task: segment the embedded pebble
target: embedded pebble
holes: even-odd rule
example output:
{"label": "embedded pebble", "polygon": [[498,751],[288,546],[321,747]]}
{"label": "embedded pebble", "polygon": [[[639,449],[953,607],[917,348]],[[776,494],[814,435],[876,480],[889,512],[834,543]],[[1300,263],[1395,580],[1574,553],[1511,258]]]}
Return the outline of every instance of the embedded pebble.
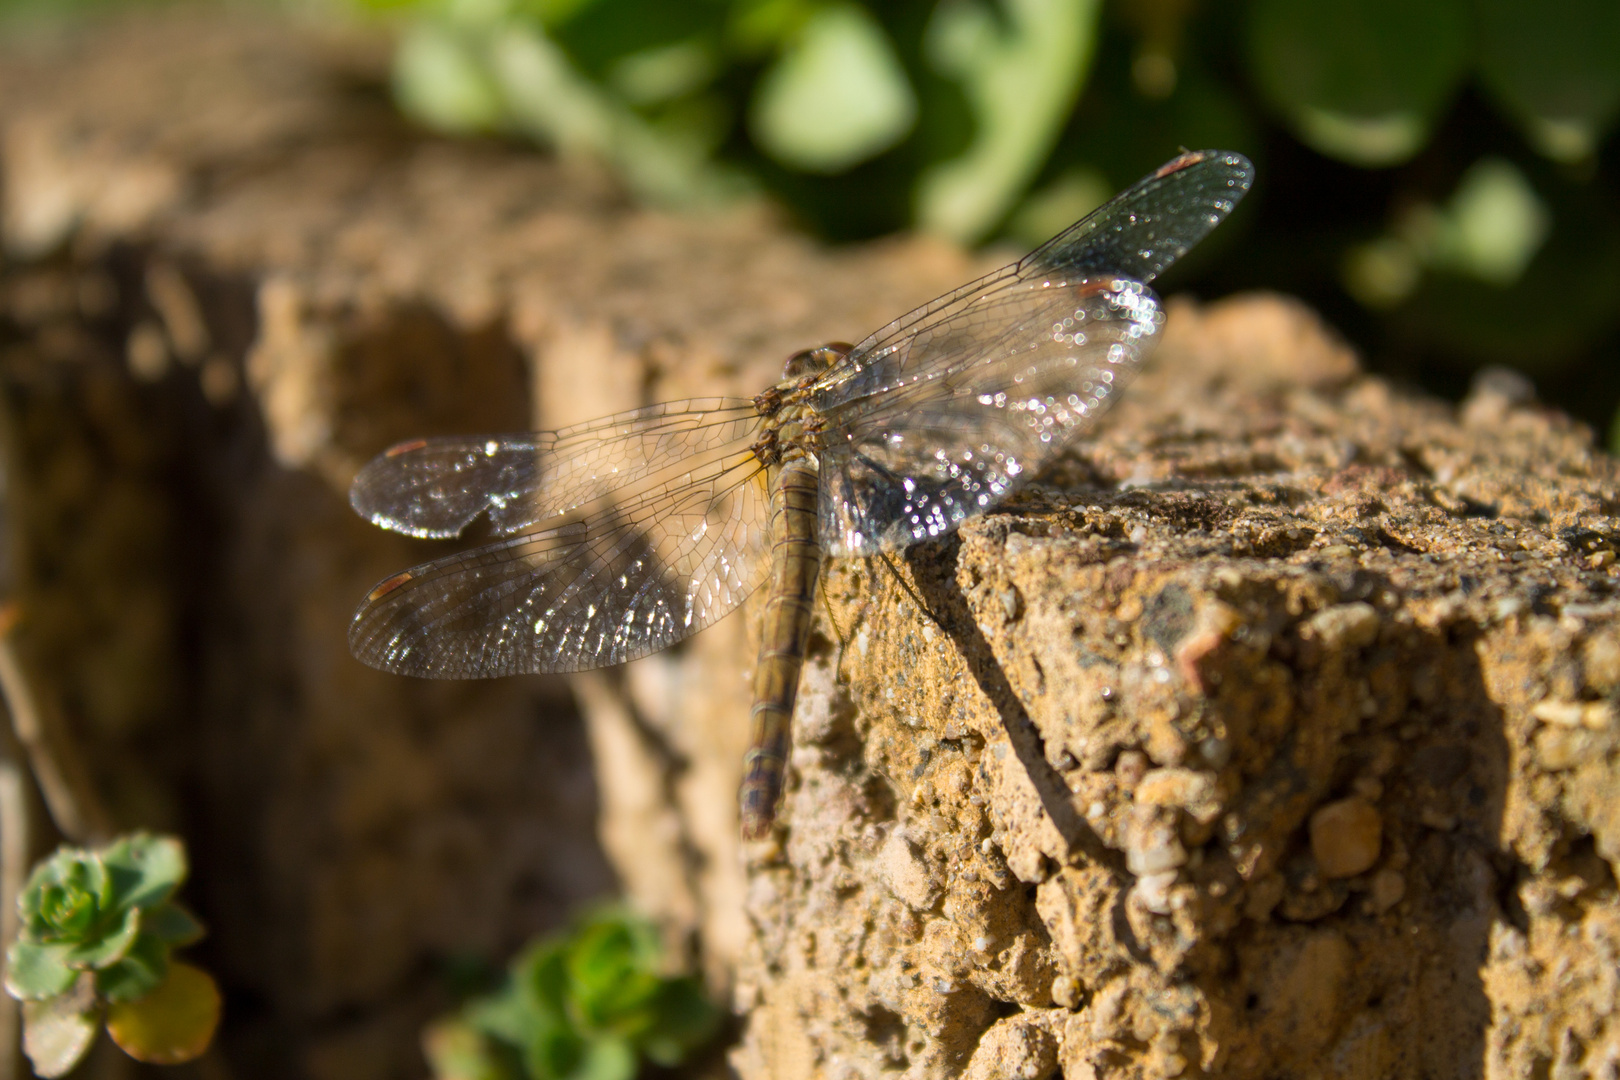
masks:
{"label": "embedded pebble", "polygon": [[1148,772],[1148,757],[1140,751],[1130,750],[1120,754],[1115,765],[1115,774],[1122,786],[1128,789],[1134,788]]}
{"label": "embedded pebble", "polygon": [[1054,1034],[1042,1023],[1038,1014],[1021,1014],[997,1020],[981,1037],[962,1075],[965,1080],[1045,1080],[1056,1072],[1058,1065],[1058,1041]]}
{"label": "embedded pebble", "polygon": [[1557,701],[1548,699],[1539,702],[1529,710],[1532,717],[1545,723],[1565,727],[1578,727],[1582,725],[1583,703],[1574,701]]}
{"label": "embedded pebble", "polygon": [[1620,635],[1611,632],[1595,636],[1586,642],[1583,652],[1583,668],[1587,686],[1601,694],[1611,693],[1620,688]]}
{"label": "embedded pebble", "polygon": [[1587,703],[1583,708],[1582,717],[1582,725],[1593,730],[1604,730],[1614,726],[1616,718],[1615,705],[1609,701]]}
{"label": "embedded pebble", "polygon": [[1538,730],[1532,742],[1532,754],[1538,766],[1547,771],[1558,771],[1570,768],[1589,755],[1593,739],[1585,729],[1549,725]]}
{"label": "embedded pebble", "polygon": [[1171,892],[1178,878],[1178,871],[1173,869],[1148,874],[1138,878],[1131,892],[1131,899],[1146,910],[1157,914],[1168,915],[1173,909]]}
{"label": "embedded pebble", "polygon": [[1545,699],[1529,709],[1532,717],[1548,725],[1567,728],[1584,727],[1593,730],[1604,730],[1612,725],[1615,717],[1614,706],[1609,701],[1586,702]]}
{"label": "embedded pebble", "polygon": [[1124,832],[1124,846],[1128,871],[1139,877],[1156,874],[1185,865],[1189,857],[1181,841],[1175,823],[1152,812],[1150,808],[1136,807],[1128,818]]}
{"label": "embedded pebble", "polygon": [[932,907],[937,895],[937,889],[923,861],[914,851],[910,843],[898,832],[893,832],[886,840],[878,856],[878,863],[891,892],[913,909],[924,910]]}
{"label": "embedded pebble", "polygon": [[1352,877],[1369,869],[1376,863],[1380,853],[1382,822],[1378,810],[1360,796],[1352,796],[1321,806],[1311,816],[1309,830],[1312,853],[1322,874],[1328,878]]}
{"label": "embedded pebble", "polygon": [[1362,602],[1334,606],[1320,611],[1306,621],[1305,628],[1327,648],[1362,648],[1375,643],[1379,630],[1379,618],[1376,610],[1372,605]]}
{"label": "embedded pebble", "polygon": [[1392,908],[1404,898],[1406,887],[1404,876],[1400,872],[1386,868],[1373,875],[1369,897],[1369,908],[1373,914],[1382,914]]}
{"label": "embedded pebble", "polygon": [[1220,815],[1222,808],[1218,796],[1214,774],[1186,768],[1168,767],[1151,770],[1145,773],[1135,787],[1134,798],[1138,805],[1175,807],[1186,811],[1201,824],[1209,824]]}

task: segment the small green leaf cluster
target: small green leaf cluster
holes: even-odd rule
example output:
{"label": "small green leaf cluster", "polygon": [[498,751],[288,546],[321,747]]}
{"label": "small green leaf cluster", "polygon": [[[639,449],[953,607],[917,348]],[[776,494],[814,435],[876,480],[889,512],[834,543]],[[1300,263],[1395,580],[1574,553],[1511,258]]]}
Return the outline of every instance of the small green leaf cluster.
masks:
{"label": "small green leaf cluster", "polygon": [[666,976],[657,930],[647,921],[619,909],[607,909],[582,919],[571,931],[533,943],[511,965],[505,985],[498,992],[469,1002],[460,1012],[431,1026],[424,1040],[437,1080],[631,1080],[644,1058],[665,1067],[677,1064],[713,1035],[721,1018],[695,978]]}
{"label": "small green leaf cluster", "polygon": [[[7,950],[6,992],[24,1003],[25,1046],[40,1076],[62,1075],[88,1051],[105,1012],[116,1041],[134,1057],[166,1063],[182,1059],[190,1046],[199,1054],[210,1038],[218,1017],[218,992],[206,975],[171,961],[171,951],[201,939],[204,927],[173,898],[189,871],[184,846],[173,838],[134,833],[96,850],[64,847],[36,866],[17,901],[21,924],[19,935]],[[189,1018],[175,1030],[176,1009]],[[187,989],[176,999],[174,986]],[[187,969],[175,980],[176,968]]]}

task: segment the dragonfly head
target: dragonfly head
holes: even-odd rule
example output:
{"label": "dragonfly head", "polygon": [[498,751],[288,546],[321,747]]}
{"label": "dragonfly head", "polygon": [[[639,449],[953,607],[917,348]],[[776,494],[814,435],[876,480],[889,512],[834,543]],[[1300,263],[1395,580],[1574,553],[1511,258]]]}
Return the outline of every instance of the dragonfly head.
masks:
{"label": "dragonfly head", "polygon": [[784,380],[796,380],[819,375],[844,359],[853,349],[852,345],[841,342],[833,342],[796,353],[788,359],[784,366],[783,373]]}

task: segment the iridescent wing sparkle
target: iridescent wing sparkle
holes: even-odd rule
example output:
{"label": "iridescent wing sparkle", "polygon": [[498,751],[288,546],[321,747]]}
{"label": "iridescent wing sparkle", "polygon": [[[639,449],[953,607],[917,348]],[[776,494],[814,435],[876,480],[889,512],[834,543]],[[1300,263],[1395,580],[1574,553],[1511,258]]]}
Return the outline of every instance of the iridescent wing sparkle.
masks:
{"label": "iridescent wing sparkle", "polygon": [[819,511],[822,545],[834,556],[868,555],[937,537],[990,508],[1094,423],[1141,364],[1163,320],[1157,298],[1144,286],[1218,225],[1250,186],[1253,168],[1241,155],[1200,151],[1177,158],[1022,259],[904,316],[859,344],[819,385],[815,405],[827,418]]}
{"label": "iridescent wing sparkle", "polygon": [[572,671],[624,662],[674,644],[733,610],[758,584],[766,564],[756,542],[768,511],[759,463],[751,450],[759,419],[751,403],[712,401],[663,404],[554,434],[410,442],[368,464],[351,488],[351,503],[373,522],[418,535],[452,535],[484,513],[507,538],[412,568],[383,581],[370,592],[350,625],[350,650],[366,664],[396,673],[447,678],[478,678],[539,671]]}
{"label": "iridescent wing sparkle", "polygon": [[[751,401],[671,402],[550,434],[421,440],[399,446],[363,468],[350,494],[356,510],[379,526],[422,537],[453,537],[482,516],[500,538],[471,551],[423,564],[378,584],[356,613],[349,636],[353,654],[374,667],[419,676],[465,678],[580,669],[618,663],[665,648],[730,612],[762,579],[767,561],[761,545],[768,510],[762,464],[753,451],[763,421]],[[822,419],[818,532],[828,554],[861,556],[938,536],[994,506],[1096,420],[1140,364],[1163,321],[1149,282],[1218,225],[1250,185],[1253,169],[1240,155],[1202,151],[1179,157],[1021,260],[908,313],[869,337],[815,383],[809,402]]]}

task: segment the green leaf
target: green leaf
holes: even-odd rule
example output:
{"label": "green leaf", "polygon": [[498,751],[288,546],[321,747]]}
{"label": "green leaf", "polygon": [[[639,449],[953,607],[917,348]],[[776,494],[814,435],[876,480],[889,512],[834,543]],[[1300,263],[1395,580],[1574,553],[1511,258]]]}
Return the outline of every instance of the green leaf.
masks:
{"label": "green leaf", "polygon": [[170,947],[181,947],[194,943],[206,935],[206,931],[201,922],[179,904],[171,902],[142,912],[140,923],[141,930],[152,935]]}
{"label": "green leaf", "polygon": [[523,13],[538,20],[541,24],[549,27],[565,23],[582,11],[592,6],[597,0],[516,0],[517,8]]}
{"label": "green leaf", "polygon": [[140,911],[134,907],[123,910],[120,922],[103,935],[71,946],[65,955],[67,963],[72,967],[83,970],[104,968],[116,962],[127,954],[134,945],[139,935]]}
{"label": "green leaf", "polygon": [[1489,91],[1522,126],[1541,153],[1556,160],[1576,161],[1588,158],[1620,112],[1620,5],[1611,0],[1551,0],[1531,5],[1518,0],[1476,0],[1478,55],[1481,79]]}
{"label": "green leaf", "polygon": [[48,1079],[64,1075],[77,1065],[93,1044],[99,1027],[99,1011],[93,994],[75,993],[64,994],[42,1001],[25,1001],[22,1006],[23,1034],[23,1052],[29,1057],[35,1075]]}
{"label": "green leaf", "polygon": [[917,115],[916,96],[883,28],[863,8],[835,2],[815,12],[759,83],[750,113],[750,131],[762,150],[788,167],[823,174],[839,173],[892,147],[911,130]]}
{"label": "green leaf", "polygon": [[166,978],[152,991],[138,1000],[113,1003],[108,1009],[107,1028],[115,1043],[137,1061],[172,1066],[193,1060],[202,1054],[212,1039],[221,1015],[221,998],[217,985],[207,973],[189,964],[176,962],[169,965]]}
{"label": "green leaf", "polygon": [[916,191],[917,217],[924,228],[964,241],[980,238],[1008,212],[1045,162],[1071,110],[1090,65],[1098,33],[1100,0],[1003,0],[999,16],[978,0],[945,0],[935,10],[927,29],[925,44],[934,68],[960,84],[973,111],[976,131],[971,145],[962,156],[929,167],[919,179]]}
{"label": "green leaf", "polygon": [[[1115,193],[1106,176],[1095,168],[1072,168],[1065,171],[1045,187],[1033,193],[1025,200],[1009,223],[1009,229],[1013,236],[1031,248],[1038,245],[1088,214],[1108,200]],[[1223,144],[1198,142],[1197,145],[1229,145]]]}
{"label": "green leaf", "polygon": [[[1433,350],[1440,359],[1475,367],[1488,363],[1509,364],[1540,379],[1567,366],[1613,332],[1620,319],[1620,211],[1599,187],[1571,181],[1549,166],[1529,172],[1552,227],[1514,283],[1507,288],[1483,278],[1477,271],[1466,275],[1448,271],[1425,274],[1411,296],[1390,312],[1388,325],[1400,337],[1401,347]],[[1556,319],[1503,318],[1501,313],[1531,311],[1546,291],[1547,280],[1559,281]]]}
{"label": "green leaf", "polygon": [[609,72],[609,80],[622,98],[631,104],[642,107],[665,103],[692,93],[710,82],[717,72],[718,59],[705,41],[693,39],[642,50],[623,56],[614,62]]}
{"label": "green leaf", "polygon": [[678,1064],[693,1049],[708,1041],[718,1028],[721,1018],[719,1010],[705,995],[699,982],[691,977],[665,981],[655,1004],[655,1025],[642,1039],[644,1053],[655,1063],[668,1067]]}
{"label": "green leaf", "polygon": [[548,940],[526,951],[513,966],[513,977],[518,991],[536,1014],[563,1016],[567,1010],[568,982],[563,940]]}
{"label": "green leaf", "polygon": [[605,917],[585,926],[575,938],[566,956],[568,1005],[584,1030],[634,1036],[650,1027],[653,1022],[651,1007],[662,983],[655,971],[658,949],[653,929],[640,921]]}
{"label": "green leaf", "polygon": [[121,922],[103,936],[72,945],[64,955],[69,966],[82,970],[106,968],[128,954],[138,940],[141,911],[137,908],[131,907],[123,910]]}
{"label": "green leaf", "polygon": [[1503,288],[1518,281],[1547,238],[1552,215],[1522,172],[1506,159],[1487,156],[1465,171],[1448,206],[1418,219],[1428,227],[1414,230],[1422,234],[1413,238],[1421,259],[1429,266],[1463,274]]}
{"label": "green leaf", "polygon": [[568,1080],[633,1080],[637,1073],[638,1061],[636,1051],[628,1040],[613,1038],[598,1038],[586,1043],[583,1058]]}
{"label": "green leaf", "polygon": [[563,1024],[538,1031],[524,1049],[523,1061],[528,1073],[536,1080],[558,1080],[575,1077],[586,1057],[587,1050],[586,1041],[579,1033]]}
{"label": "green leaf", "polygon": [[541,1028],[561,1024],[565,1021],[560,1011],[548,1013],[537,1010],[533,1001],[514,987],[509,986],[498,993],[473,1000],[464,1007],[463,1013],[468,1023],[487,1035],[515,1047],[527,1046]]}
{"label": "green leaf", "polygon": [[1250,11],[1248,44],[1251,67],[1263,96],[1290,121],[1298,137],[1317,150],[1353,164],[1385,167],[1407,159],[1425,144],[1430,129],[1461,84],[1467,59],[1468,13],[1462,0],[1340,0],[1331,4],[1305,0],[1256,0]]}
{"label": "green leaf", "polygon": [[62,847],[34,868],[18,900],[18,908],[23,924],[23,932],[37,941],[83,941],[96,935],[103,921],[113,909],[110,878],[106,865],[97,854],[78,848]]}
{"label": "green leaf", "polygon": [[821,6],[814,0],[739,0],[731,11],[727,37],[734,49],[746,56],[755,56],[777,51],[798,35]]}
{"label": "green leaf", "polygon": [[43,1000],[65,993],[72,985],[80,973],[67,965],[66,955],[73,946],[59,943],[41,944],[18,940],[7,949],[6,991],[13,997],[22,1000]]}
{"label": "green leaf", "polygon": [[713,203],[736,193],[737,183],[708,159],[711,136],[700,127],[677,125],[665,127],[650,124],[581,73],[561,47],[533,27],[513,24],[504,28],[489,41],[490,70],[497,82],[512,122],[524,133],[565,153],[606,161],[637,194],[652,201],[679,204]]}
{"label": "green leaf", "polygon": [[172,837],[137,833],[120,839],[101,852],[111,880],[113,900],[119,907],[130,906],[144,909],[158,906],[170,898],[189,873],[185,848],[180,841]]}
{"label": "green leaf", "polygon": [[112,1002],[138,1000],[155,991],[164,981],[170,969],[169,947],[151,934],[141,934],[124,957],[96,972],[96,990],[104,998]]}
{"label": "green leaf", "polygon": [[[720,1017],[693,978],[669,979],[658,974],[662,961],[661,937],[653,923],[612,907],[582,920],[569,933],[548,938],[529,947],[511,965],[508,984],[499,992],[469,1003],[457,1018],[429,1035],[445,1054],[467,1052],[466,1062],[482,1061],[468,1048],[471,1037],[453,1025],[459,1024],[485,1040],[496,1060],[509,1051],[519,1054],[530,1080],[623,1080],[634,1075],[641,1052],[661,1063],[674,1063],[711,1034]],[[453,1071],[434,1059],[443,1080]],[[470,1076],[472,1064],[457,1067]]]}
{"label": "green leaf", "polygon": [[480,55],[466,37],[435,21],[415,22],[396,50],[393,71],[394,94],[404,112],[423,125],[440,132],[473,133],[497,129],[505,115],[500,91]]}

